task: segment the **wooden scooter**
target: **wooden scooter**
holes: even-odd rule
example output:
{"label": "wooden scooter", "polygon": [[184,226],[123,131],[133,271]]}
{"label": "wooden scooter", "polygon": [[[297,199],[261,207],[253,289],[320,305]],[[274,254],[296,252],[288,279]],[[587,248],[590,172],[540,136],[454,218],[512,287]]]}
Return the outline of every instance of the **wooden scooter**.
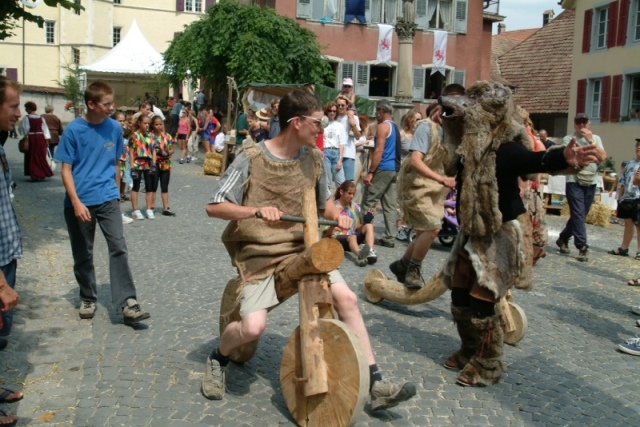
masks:
{"label": "wooden scooter", "polygon": [[[297,292],[299,296],[299,325],[292,334],[283,351],[280,373],[282,391],[288,408],[295,421],[301,426],[334,427],[354,425],[363,409],[369,393],[369,371],[367,358],[361,342],[352,330],[334,316],[328,273],[338,268],[344,259],[344,252],[339,242],[329,238],[318,240],[318,224],[337,226],[337,222],[318,221],[314,189],[304,192],[304,218],[285,216],[281,220],[304,222],[305,251],[281,263],[275,271],[276,291],[280,304]],[[220,330],[221,334],[230,322],[240,319],[238,296],[240,281],[233,278],[227,285],[221,304]],[[257,348],[258,340],[238,348],[230,357],[234,362],[245,362],[253,356]]]}
{"label": "wooden scooter", "polygon": [[[385,299],[399,304],[414,305],[425,303],[436,299],[448,290],[439,278],[442,270],[438,271],[420,290],[410,290],[401,283],[387,278],[381,270],[371,269],[364,279],[363,288],[365,298],[374,305]],[[513,345],[520,341],[526,334],[528,327],[527,319],[523,310],[514,302],[510,290],[506,296],[500,299],[496,307],[497,314],[500,316],[504,331],[504,342]]]}

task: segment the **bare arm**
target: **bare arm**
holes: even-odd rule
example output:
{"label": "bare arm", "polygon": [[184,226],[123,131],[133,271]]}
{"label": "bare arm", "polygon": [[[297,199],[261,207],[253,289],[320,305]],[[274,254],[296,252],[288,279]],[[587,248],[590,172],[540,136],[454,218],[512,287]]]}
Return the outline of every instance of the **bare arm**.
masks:
{"label": "bare arm", "polygon": [[72,165],[67,163],[62,163],[61,177],[62,177],[63,184],[71,202],[76,218],[82,222],[89,222],[92,218],[88,209],[80,200],[77,194],[74,180],[72,174]]}
{"label": "bare arm", "polygon": [[416,151],[412,151],[410,154],[410,165],[418,174],[422,176],[433,180],[449,188],[455,188],[455,179],[453,178],[442,176],[434,171],[425,164],[423,160],[423,153]]}

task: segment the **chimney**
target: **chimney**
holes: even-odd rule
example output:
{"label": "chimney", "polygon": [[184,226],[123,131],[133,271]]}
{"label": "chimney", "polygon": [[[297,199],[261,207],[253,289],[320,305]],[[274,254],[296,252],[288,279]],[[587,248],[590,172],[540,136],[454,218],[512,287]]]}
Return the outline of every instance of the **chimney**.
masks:
{"label": "chimney", "polygon": [[506,24],[502,23],[499,23],[498,26],[498,34],[500,34],[505,31],[506,31]]}
{"label": "chimney", "polygon": [[543,12],[543,21],[542,25],[545,26],[555,17],[555,14],[553,10],[547,10]]}

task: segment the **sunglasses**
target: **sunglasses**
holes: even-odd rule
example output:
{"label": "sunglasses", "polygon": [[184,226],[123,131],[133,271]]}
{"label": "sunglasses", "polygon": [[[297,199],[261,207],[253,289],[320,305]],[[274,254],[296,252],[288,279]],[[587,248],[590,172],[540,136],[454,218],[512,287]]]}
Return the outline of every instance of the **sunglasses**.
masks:
{"label": "sunglasses", "polygon": [[337,109],[332,109],[330,110],[329,111],[329,112],[333,112],[333,113],[337,112]]}

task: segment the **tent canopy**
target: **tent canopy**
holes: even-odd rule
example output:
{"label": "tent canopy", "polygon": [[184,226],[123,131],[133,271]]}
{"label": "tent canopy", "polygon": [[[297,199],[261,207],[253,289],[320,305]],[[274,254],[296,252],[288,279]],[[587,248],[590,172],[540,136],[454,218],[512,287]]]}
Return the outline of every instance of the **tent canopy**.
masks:
{"label": "tent canopy", "polygon": [[162,70],[164,63],[162,56],[151,45],[140,30],[135,20],[124,38],[106,54],[92,64],[79,67],[80,69],[90,72],[126,74],[158,74]]}

